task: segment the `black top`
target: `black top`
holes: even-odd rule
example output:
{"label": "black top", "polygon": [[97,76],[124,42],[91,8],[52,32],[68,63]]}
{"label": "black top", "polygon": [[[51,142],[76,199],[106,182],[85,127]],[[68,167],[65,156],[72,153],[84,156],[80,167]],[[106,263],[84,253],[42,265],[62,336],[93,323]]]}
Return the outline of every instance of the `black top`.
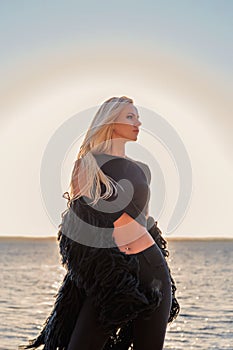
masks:
{"label": "black top", "polygon": [[[151,179],[151,175],[149,167],[145,163],[128,158],[102,153],[100,154],[93,154],[100,168],[105,174],[113,179],[117,189],[117,193],[114,191],[113,195],[106,199],[100,199],[96,205],[94,206],[95,210],[103,212],[113,221],[117,220],[121,215],[125,212],[142,225],[146,227],[146,217],[150,195],[150,189],[149,187]],[[105,191],[105,186],[101,182],[101,196]]]}

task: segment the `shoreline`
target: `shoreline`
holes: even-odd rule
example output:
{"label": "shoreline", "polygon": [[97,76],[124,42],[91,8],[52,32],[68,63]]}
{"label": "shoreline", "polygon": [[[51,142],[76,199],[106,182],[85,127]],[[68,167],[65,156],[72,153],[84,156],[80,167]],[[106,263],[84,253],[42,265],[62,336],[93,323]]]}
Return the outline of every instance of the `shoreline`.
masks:
{"label": "shoreline", "polygon": [[[0,236],[0,241],[8,241],[6,240],[13,241],[28,241],[33,240],[46,241],[57,241],[57,236]],[[162,236],[168,241],[233,241],[233,237],[187,237],[170,237]]]}

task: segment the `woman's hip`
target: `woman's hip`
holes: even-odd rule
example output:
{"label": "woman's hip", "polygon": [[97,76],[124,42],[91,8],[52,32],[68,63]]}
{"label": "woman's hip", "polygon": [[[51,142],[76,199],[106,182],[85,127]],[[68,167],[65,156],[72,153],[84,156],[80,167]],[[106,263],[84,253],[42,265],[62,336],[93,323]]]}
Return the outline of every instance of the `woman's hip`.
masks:
{"label": "woman's hip", "polygon": [[137,257],[139,262],[139,268],[140,266],[139,275],[140,283],[144,285],[150,284],[153,279],[156,279],[161,282],[164,288],[170,288],[171,284],[171,281],[167,263],[161,251],[156,243],[155,244],[133,255]]}

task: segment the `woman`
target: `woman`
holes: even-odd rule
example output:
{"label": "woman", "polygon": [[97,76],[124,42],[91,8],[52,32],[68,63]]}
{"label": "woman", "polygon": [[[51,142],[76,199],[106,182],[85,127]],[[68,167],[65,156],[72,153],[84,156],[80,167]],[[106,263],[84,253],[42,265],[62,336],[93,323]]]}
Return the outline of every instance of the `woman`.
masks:
{"label": "woman", "polygon": [[131,159],[125,155],[125,142],[136,141],[141,123],[132,99],[123,96],[110,98],[100,106],[88,130],[80,149],[72,174],[69,193],[65,191],[64,196],[68,201],[68,209],[62,213],[62,222],[59,226],[58,238],[63,265],[68,271],[56,296],[54,307],[38,337],[30,341],[30,345],[18,347],[22,349],[37,348],[44,343],[44,350],[104,350],[113,349],[158,350],[163,348],[167,324],[179,314],[179,305],[175,297],[176,287],[166,260],[168,253],[166,249],[166,242],[162,237],[156,221],[148,213],[151,174],[149,168],[145,163]]}

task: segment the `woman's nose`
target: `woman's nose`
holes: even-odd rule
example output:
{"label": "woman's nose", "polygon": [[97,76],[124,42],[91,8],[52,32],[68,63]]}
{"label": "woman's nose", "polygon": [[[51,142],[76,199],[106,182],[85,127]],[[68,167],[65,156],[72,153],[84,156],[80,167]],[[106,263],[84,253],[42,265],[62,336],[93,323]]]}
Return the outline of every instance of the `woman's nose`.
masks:
{"label": "woman's nose", "polygon": [[138,120],[136,123],[137,126],[140,126],[142,123]]}

